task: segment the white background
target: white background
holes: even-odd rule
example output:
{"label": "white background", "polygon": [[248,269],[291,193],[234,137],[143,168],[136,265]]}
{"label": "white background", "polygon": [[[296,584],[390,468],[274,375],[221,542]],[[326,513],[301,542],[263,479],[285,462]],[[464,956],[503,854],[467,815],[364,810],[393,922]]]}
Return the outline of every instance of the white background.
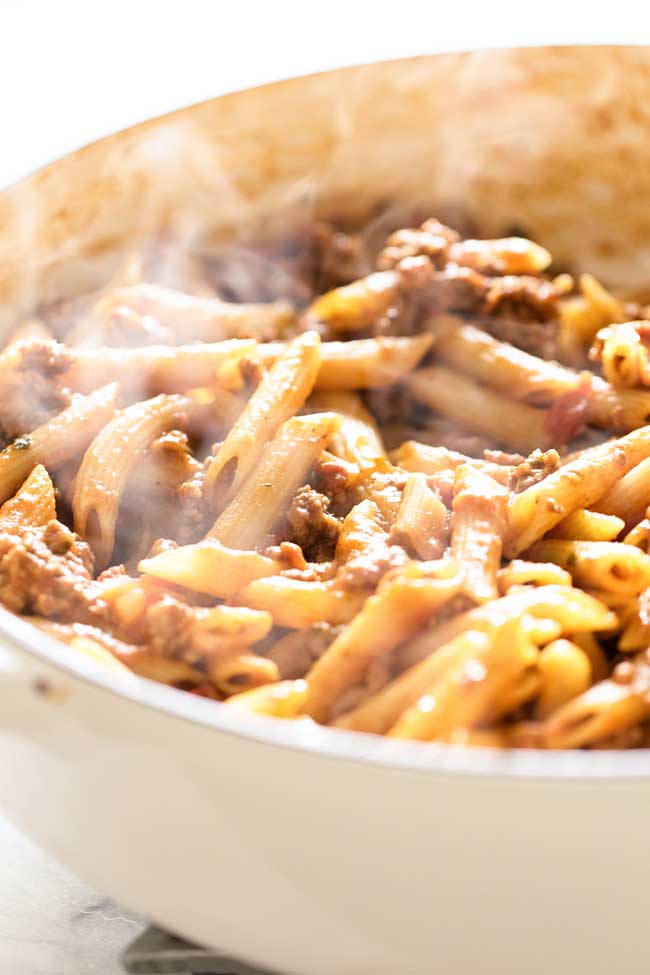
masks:
{"label": "white background", "polygon": [[[397,2],[354,0],[244,2],[240,0],[115,0],[111,2],[56,0],[0,0],[0,186],[79,146],[125,125],[229,90],[349,63],[451,49],[547,43],[650,43],[650,12],[642,0],[618,0],[597,10],[592,0],[552,0],[526,4],[495,0]],[[3,824],[0,813],[0,969],[4,975],[90,975],[117,971],[113,958],[138,928],[113,908],[96,904],[97,897]],[[11,783],[0,783],[0,798]]]}

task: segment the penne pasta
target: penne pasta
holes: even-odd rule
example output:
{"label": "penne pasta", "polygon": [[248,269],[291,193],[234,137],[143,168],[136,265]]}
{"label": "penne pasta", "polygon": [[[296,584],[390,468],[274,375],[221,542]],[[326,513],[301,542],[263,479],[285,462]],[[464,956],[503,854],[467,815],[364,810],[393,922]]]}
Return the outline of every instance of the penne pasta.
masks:
{"label": "penne pasta", "polygon": [[506,531],[508,491],[486,474],[467,464],[456,469],[452,507],[451,556],[460,567],[463,576],[462,593],[478,604],[498,597],[497,574],[500,566],[504,535]]}
{"label": "penne pasta", "polygon": [[118,389],[117,384],[111,384],[85,396],[74,396],[66,409],[39,428],[14,440],[10,445],[0,452],[0,504],[10,498],[39,463],[49,470],[56,470],[83,450],[115,412],[115,403]]}
{"label": "penne pasta", "polygon": [[542,359],[507,343],[498,341],[486,332],[451,316],[444,316],[437,320],[436,356],[442,359],[447,365],[516,399],[533,404],[548,404],[557,396],[574,391],[580,384],[580,374],[554,362]]}
{"label": "penne pasta", "polygon": [[[612,514],[606,514],[581,508],[575,511],[557,525],[550,534],[554,537],[573,540],[596,541],[613,541],[625,529],[625,523],[622,518]],[[602,507],[603,501],[597,503],[597,507]]]}
{"label": "penne pasta", "polygon": [[263,545],[299,486],[304,483],[308,473],[342,423],[336,414],[324,413],[301,417],[295,417],[282,424],[271,441],[264,448],[259,463],[244,482],[230,503],[218,517],[208,535],[231,547],[254,548]]}
{"label": "penne pasta", "polygon": [[551,439],[546,427],[546,412],[522,403],[514,410],[510,400],[498,393],[480,385],[461,373],[443,366],[432,366],[413,373],[406,381],[409,389],[414,396],[429,407],[468,429],[488,437],[495,443],[500,443],[527,454],[537,448],[551,446]]}
{"label": "penne pasta", "polygon": [[50,476],[44,466],[39,463],[34,469],[19,489],[15,496],[4,502],[0,509],[0,531],[8,531],[19,527],[23,525],[42,526],[56,518],[56,507],[54,489]]}
{"label": "penne pasta", "polygon": [[301,717],[301,712],[307,693],[307,684],[303,679],[282,681],[233,695],[227,702],[228,706],[240,708],[255,714],[280,718],[294,718]]}
{"label": "penne pasta", "polygon": [[118,380],[125,396],[129,398],[142,398],[161,393],[182,393],[193,387],[213,386],[216,382],[219,369],[231,361],[239,362],[256,348],[256,341],[249,339],[234,339],[216,343],[175,346],[153,345],[136,348],[80,347],[72,350],[72,364],[66,377],[73,389],[88,392],[107,382]]}
{"label": "penne pasta", "polygon": [[370,471],[387,459],[381,436],[373,417],[364,406],[358,394],[349,392],[321,392],[312,397],[309,405],[317,411],[329,411],[337,413],[342,419],[341,425],[330,441],[330,449],[333,454],[351,464],[360,472]]}
{"label": "penne pasta", "polygon": [[537,543],[528,550],[528,557],[545,562],[554,562],[571,573],[574,584],[592,590],[616,593],[637,593],[650,584],[650,557],[636,548],[621,543],[578,541],[549,539]]}
{"label": "penne pasta", "polygon": [[[322,362],[316,381],[316,388],[326,390],[347,390],[380,388],[400,381],[413,371],[432,346],[433,337],[429,334],[404,337],[380,336],[374,338],[354,340],[344,342],[332,341],[323,342],[321,349]],[[266,343],[258,346],[253,356],[267,364],[271,363],[281,354],[285,347],[282,343]]]}
{"label": "penne pasta", "polygon": [[292,629],[307,629],[320,622],[336,625],[347,624],[354,618],[363,606],[365,594],[337,587],[333,581],[307,581],[278,575],[255,580],[239,592],[235,598],[240,603],[270,613],[276,625]]}
{"label": "penne pasta", "polygon": [[407,480],[397,518],[391,530],[391,540],[401,545],[421,559],[425,560],[437,559],[444,553],[448,539],[448,511],[438,494],[429,487],[425,475],[417,473],[411,473]]}
{"label": "penne pasta", "polygon": [[206,487],[215,507],[222,509],[234,495],[258,462],[265,446],[283,422],[294,416],[303,405],[314,384],[320,363],[320,339],[316,332],[306,332],[294,340],[265,375],[232,427],[207,470]]}
{"label": "penne pasta", "polygon": [[138,569],[144,574],[220,598],[228,599],[255,580],[276,574],[287,566],[257,552],[232,549],[222,545],[217,539],[209,538],[195,544],[171,549],[139,562]]}
{"label": "penne pasta", "polygon": [[650,502],[650,458],[646,458],[630,470],[616,482],[608,492],[597,502],[596,507],[598,511],[608,515],[615,516],[623,523],[620,530],[624,528],[628,531],[644,518]]}
{"label": "penne pasta", "polygon": [[572,579],[570,573],[554,563],[533,562],[519,559],[514,559],[498,572],[498,579],[499,589],[502,595],[506,595],[511,588],[532,585],[536,586],[551,585],[557,585],[572,586]]}
{"label": "penne pasta", "polygon": [[543,743],[549,748],[584,748],[622,732],[638,724],[648,717],[650,708],[644,695],[633,686],[621,685],[612,680],[604,680],[568,702],[552,714],[545,723],[542,730]]}
{"label": "penne pasta", "polygon": [[221,693],[228,696],[270,685],[276,685],[279,679],[277,668],[273,662],[265,657],[249,652],[234,652],[216,660],[208,666],[208,672],[210,679]]}
{"label": "penne pasta", "polygon": [[554,633],[552,639],[562,634],[572,636],[577,633],[607,631],[614,629],[618,622],[617,616],[599,599],[570,586],[551,584],[533,588],[529,587],[514,590],[499,599],[442,621],[433,620],[431,626],[410,642],[405,644],[400,654],[400,666],[409,667],[425,657],[436,648],[451,640],[465,629],[484,629],[512,616],[529,615],[537,619],[556,621],[561,627],[560,633]]}
{"label": "penne pasta", "polygon": [[295,321],[295,313],[287,302],[260,304],[230,303],[217,298],[195,296],[156,284],[138,283],[133,285],[114,289],[100,299],[94,310],[95,317],[108,317],[118,309],[125,308],[154,318],[162,325],[170,327],[182,341],[213,341],[252,336],[267,340],[281,337],[286,328]]}
{"label": "penne pasta", "polygon": [[405,470],[416,473],[422,473],[430,476],[449,471],[454,471],[463,464],[470,464],[474,467],[488,474],[500,483],[509,486],[513,470],[512,466],[492,463],[469,457],[461,453],[442,446],[432,446],[411,440],[403,442],[400,447],[392,452],[390,456],[393,463]]}
{"label": "penne pasta", "polygon": [[371,325],[391,308],[399,298],[399,275],[392,271],[380,271],[347,285],[337,288],[318,297],[306,311],[304,320],[308,323],[321,323],[327,325],[336,333],[354,332]]}
{"label": "penne pasta", "polygon": [[600,330],[590,351],[590,358],[601,362],[605,378],[615,387],[645,387],[650,385],[650,356],[647,342],[649,322],[644,321],[614,324]]}
{"label": "penne pasta", "polygon": [[508,558],[518,555],[577,509],[590,507],[607,494],[621,477],[650,455],[650,426],[638,429],[624,437],[586,450],[574,460],[522,492],[512,500],[509,510],[509,541],[504,549]]}
{"label": "penne pasta", "polygon": [[131,678],[152,678],[241,713],[293,719],[296,735],[312,722],[415,741],[502,748],[629,748],[650,746],[650,307],[616,298],[590,276],[550,275],[551,254],[526,238],[468,239],[434,219],[381,236],[388,216],[353,234],[321,221],[281,240],[247,241],[245,247],[210,238],[197,247],[180,247],[167,213],[154,239],[138,237],[101,261],[113,275],[88,293],[38,295],[29,317],[8,325],[0,359],[0,413],[4,447],[0,453],[0,603],[68,645],[70,649]]}
{"label": "penne pasta", "polygon": [[519,620],[509,621],[493,634],[482,634],[482,645],[476,645],[469,654],[454,662],[440,675],[417,702],[406,710],[387,733],[391,737],[425,740],[447,740],[457,729],[470,729],[478,725],[493,723],[537,693],[541,681],[538,671],[539,652],[527,635]]}
{"label": "penne pasta", "polygon": [[97,564],[103,566],[107,564],[112,553],[120,501],[130,474],[140,461],[144,452],[161,433],[179,426],[185,426],[193,403],[185,397],[162,395],[153,399],[134,404],[119,412],[98,434],[86,452],[77,476],[73,504],[75,530],[88,541],[94,551]]}
{"label": "penne pasta", "polygon": [[583,693],[589,688],[592,682],[592,666],[587,653],[577,645],[565,639],[560,639],[548,644],[539,655],[538,667],[541,679],[541,688],[535,704],[534,715],[537,720],[544,720],[569,701]]}
{"label": "penne pasta", "polygon": [[410,565],[383,579],[375,595],[370,596],[356,617],[334,641],[308,674],[309,689],[305,709],[307,714],[319,721],[328,721],[337,699],[346,688],[362,682],[372,661],[388,654],[407,636],[416,632],[437,609],[459,592],[460,582],[456,566],[452,563],[434,562]]}

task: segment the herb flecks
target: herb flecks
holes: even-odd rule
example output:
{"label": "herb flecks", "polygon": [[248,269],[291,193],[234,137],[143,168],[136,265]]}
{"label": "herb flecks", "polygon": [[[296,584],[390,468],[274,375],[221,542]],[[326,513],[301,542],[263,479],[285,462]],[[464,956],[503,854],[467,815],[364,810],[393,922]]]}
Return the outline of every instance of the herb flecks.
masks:
{"label": "herb flecks", "polygon": [[32,439],[30,435],[22,435],[14,440],[11,445],[12,448],[16,450],[25,450],[29,448],[32,444]]}

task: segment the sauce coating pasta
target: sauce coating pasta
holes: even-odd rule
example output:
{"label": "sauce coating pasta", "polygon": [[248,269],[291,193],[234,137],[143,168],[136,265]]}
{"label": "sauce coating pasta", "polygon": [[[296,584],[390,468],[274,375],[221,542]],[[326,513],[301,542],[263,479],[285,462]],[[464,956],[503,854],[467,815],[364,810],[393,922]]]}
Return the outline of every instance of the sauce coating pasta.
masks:
{"label": "sauce coating pasta", "polygon": [[246,273],[246,250],[227,260],[179,250],[177,290],[142,276],[146,262],[135,253],[100,292],[36,311],[16,328],[0,357],[0,603],[94,661],[253,713],[296,722],[314,721],[348,731],[483,747],[650,748],[650,310],[608,292],[588,274],[551,276],[552,254],[523,236],[484,240],[462,235],[432,218],[415,227],[396,227],[376,249],[375,236],[320,224],[298,240],[263,245],[268,281]]}

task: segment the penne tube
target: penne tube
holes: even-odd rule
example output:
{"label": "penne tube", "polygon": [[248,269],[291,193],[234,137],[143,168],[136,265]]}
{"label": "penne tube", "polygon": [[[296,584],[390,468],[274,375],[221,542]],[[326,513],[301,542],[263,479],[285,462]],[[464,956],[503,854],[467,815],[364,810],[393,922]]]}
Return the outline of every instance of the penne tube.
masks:
{"label": "penne tube", "polygon": [[207,471],[206,489],[215,507],[222,509],[235,494],[259,461],[265,446],[272,438],[282,423],[296,414],[302,407],[314,384],[320,363],[320,338],[316,332],[306,332],[295,339],[264,376],[218,450]]}
{"label": "penne tube", "polygon": [[46,423],[32,432],[16,439],[0,453],[0,504],[9,499],[39,463],[49,470],[55,470],[80,453],[111,418],[115,411],[115,402],[118,389],[117,384],[110,384],[86,396],[73,396],[69,406]]}
{"label": "penne tube", "polygon": [[[326,390],[347,390],[381,388],[400,381],[413,371],[432,346],[433,338],[430,334],[402,337],[380,336],[374,338],[345,341],[323,342],[321,348],[321,365],[316,381],[316,388]],[[286,347],[281,343],[265,343],[258,346],[253,356],[266,364],[273,362]]]}
{"label": "penne tube", "polygon": [[258,304],[230,303],[217,298],[198,297],[156,284],[139,283],[134,285],[113,289],[98,302],[94,310],[95,317],[109,317],[118,309],[127,308],[140,314],[153,317],[162,325],[170,327],[182,341],[215,341],[253,336],[265,340],[282,337],[284,332],[295,320],[295,314],[288,302],[275,302]]}
{"label": "penne tube", "polygon": [[508,487],[514,467],[492,463],[467,456],[461,453],[442,446],[432,446],[413,440],[403,442],[400,447],[389,454],[392,462],[403,469],[412,472],[425,474],[430,476],[447,471],[454,471],[463,464],[469,464],[488,474],[500,483]]}
{"label": "penne tube", "polygon": [[5,502],[0,508],[0,531],[8,531],[18,528],[23,525],[42,526],[56,518],[56,509],[54,489],[50,476],[44,466],[39,463],[33,470],[14,496]]}
{"label": "penne tube", "polygon": [[213,537],[194,544],[175,548],[139,562],[138,568],[142,573],[200,592],[224,599],[230,598],[253,581],[268,576],[274,576],[287,566],[257,552],[238,550],[226,547]]}
{"label": "penne tube", "polygon": [[616,516],[624,522],[623,526],[628,531],[644,518],[650,502],[650,457],[642,461],[617,481],[607,493],[595,505],[596,509],[604,514]]}
{"label": "penne tube", "polygon": [[97,564],[103,567],[108,563],[114,546],[116,522],[121,498],[130,474],[141,460],[143,454],[155,439],[167,430],[186,425],[188,414],[192,407],[192,401],[182,396],[168,396],[163,394],[153,399],[134,404],[117,413],[95,438],[86,452],[76,479],[73,506],[75,530],[88,541],[94,552]]}
{"label": "penne tube", "polygon": [[553,563],[534,562],[518,559],[511,561],[498,572],[498,583],[500,592],[503,596],[514,587],[534,585],[534,586],[557,585],[572,586],[572,579],[570,573]]}
{"label": "penne tube", "polygon": [[[572,636],[577,633],[614,630],[618,622],[617,616],[600,600],[578,589],[564,585],[551,584],[533,588],[525,587],[511,592],[499,599],[459,614],[441,622],[433,620],[431,626],[405,645],[399,653],[400,666],[409,667],[425,657],[435,649],[452,639],[465,629],[484,629],[497,623],[505,617],[527,614],[537,619],[557,621],[561,626],[561,634]],[[552,638],[558,637],[560,633],[554,633]]]}
{"label": "penne tube", "polygon": [[302,717],[301,713],[307,693],[307,682],[301,679],[295,680],[286,680],[271,684],[233,695],[227,699],[226,704],[231,707],[236,707],[255,714],[286,719]]}
{"label": "penne tube", "polygon": [[445,328],[446,318],[435,346],[438,355],[449,365],[512,397],[534,404],[547,403],[557,396],[576,390],[583,379],[589,378],[588,421],[593,425],[621,433],[628,432],[650,421],[650,391],[622,388],[612,382],[609,374],[605,380],[587,373],[580,373],[559,364],[533,356],[506,343],[498,341],[474,326],[463,324]]}
{"label": "penne tube", "polygon": [[337,587],[334,582],[308,581],[278,575],[255,580],[239,592],[235,598],[239,603],[271,613],[275,625],[292,629],[307,629],[316,624],[323,622],[334,625],[348,624],[361,609],[365,600],[365,594]]}
{"label": "penne tube", "polygon": [[585,450],[577,458],[514,497],[509,508],[509,540],[505,549],[507,557],[514,557],[529,547],[578,508],[589,508],[609,492],[621,477],[650,455],[650,426],[634,431],[626,436]]}
{"label": "penne tube", "polygon": [[584,748],[622,732],[646,720],[650,712],[646,697],[634,687],[620,684],[608,679],[594,685],[579,696],[569,701],[550,716],[543,726],[542,736],[545,746],[552,749]]}
{"label": "penne tube", "polygon": [[341,424],[341,419],[331,412],[291,418],[282,424],[271,441],[265,446],[259,462],[229,504],[219,516],[209,534],[227,546],[247,549],[264,545],[277,521],[286,510],[297,489],[304,483],[310,470]]}
{"label": "penne tube", "polygon": [[234,339],[216,343],[174,346],[156,345],[132,348],[98,347],[82,347],[70,349],[73,361],[66,379],[74,389],[88,392],[109,381],[118,380],[125,396],[142,398],[161,393],[182,393],[193,387],[213,386],[217,380],[218,371],[229,361],[239,362],[257,347],[253,339]]}
{"label": "penne tube", "polygon": [[309,405],[317,412],[333,412],[342,417],[341,426],[330,442],[330,452],[353,465],[362,473],[372,469],[387,460],[381,436],[374,419],[365,407],[358,394],[352,391],[334,392],[318,392],[310,401]]}
{"label": "penne tube", "polygon": [[508,491],[486,474],[468,464],[456,469],[452,507],[451,556],[459,567],[463,577],[462,593],[475,602],[481,603],[498,597],[497,573],[500,567],[504,535],[506,531]]}
{"label": "penne tube", "polygon": [[335,333],[342,333],[358,331],[371,325],[385,314],[396,302],[399,296],[399,275],[393,271],[379,271],[351,283],[332,290],[316,298],[305,313],[304,320],[308,323],[322,323],[329,326]]}
{"label": "penne tube", "polygon": [[534,717],[538,720],[544,720],[569,701],[583,693],[592,685],[592,668],[590,660],[584,650],[574,643],[565,639],[559,639],[547,645],[539,655],[538,667],[541,678],[541,685],[534,709]]}
{"label": "penne tube", "polygon": [[577,389],[581,380],[580,374],[557,363],[542,359],[505,342],[498,341],[485,331],[451,316],[442,316],[435,321],[437,330],[436,345],[436,355],[448,365],[518,400],[538,405],[551,403],[555,397]]}
{"label": "penne tube", "polygon": [[472,431],[488,436],[496,443],[500,443],[527,454],[538,448],[551,446],[550,436],[546,429],[546,412],[523,403],[513,409],[511,400],[492,390],[482,386],[461,373],[443,366],[430,366],[414,373],[405,380],[409,390],[419,400],[437,412]]}
{"label": "penne tube", "polygon": [[394,726],[404,712],[415,704],[448,669],[463,662],[489,645],[491,637],[488,633],[474,630],[459,632],[452,640],[443,644],[419,663],[402,673],[384,688],[332,722],[334,727],[385,735]]}
{"label": "penne tube", "polygon": [[308,674],[309,690],[305,707],[306,713],[318,721],[327,722],[330,718],[336,702],[344,690],[364,681],[372,661],[389,655],[405,638],[414,634],[437,609],[458,593],[461,579],[453,562],[413,563],[384,578],[375,594],[369,597],[360,612],[330,646]]}
{"label": "penne tube", "polygon": [[595,374],[591,379],[591,390],[588,409],[588,422],[592,425],[619,433],[625,433],[650,423],[650,389],[639,389],[617,388]]}
{"label": "penne tube", "polygon": [[650,555],[650,519],[648,516],[648,511],[646,511],[646,517],[636,525],[623,537],[622,541],[626,544],[634,545]]}
{"label": "penne tube", "polygon": [[494,634],[483,634],[483,645],[475,646],[469,654],[454,662],[442,673],[417,701],[402,714],[388,733],[390,737],[424,740],[447,740],[455,730],[493,723],[536,693],[540,685],[540,678],[537,672],[539,652],[527,636],[518,619],[507,621]]}
{"label": "penne tube", "polygon": [[613,324],[598,331],[590,353],[590,358],[601,362],[605,378],[615,387],[647,387],[650,383],[650,350],[647,343],[649,323],[645,321]]}
{"label": "penne tube", "polygon": [[606,678],[610,670],[610,666],[606,656],[600,644],[593,633],[587,631],[579,633],[574,633],[571,638],[571,642],[582,650],[590,661],[592,682],[596,683]]}
{"label": "penne tube", "polygon": [[217,659],[207,666],[208,676],[219,692],[227,696],[276,683],[279,677],[276,665],[269,659],[251,652],[234,652]]}
{"label": "penne tube", "polygon": [[[554,537],[573,540],[596,541],[614,541],[625,527],[623,519],[612,514],[605,514],[580,507],[557,525],[550,534]],[[603,501],[597,503],[598,508],[602,506]]]}
{"label": "penne tube", "polygon": [[424,474],[410,473],[405,486],[397,518],[391,530],[391,540],[423,560],[430,560],[439,558],[445,550],[448,539],[448,511],[438,494],[431,489]]}
{"label": "penne tube", "polygon": [[[270,631],[273,622],[269,613],[250,607],[231,606],[219,604],[208,608],[196,608],[193,615],[194,645],[200,648],[203,646],[208,657],[216,640],[224,640],[227,646],[229,641],[234,641],[243,646],[251,645],[265,638]],[[217,646],[215,655],[221,655],[222,651]]]}
{"label": "penne tube", "polygon": [[548,539],[537,543],[529,549],[528,556],[533,560],[537,558],[544,562],[554,562],[571,573],[575,585],[592,590],[622,594],[639,592],[650,584],[650,557],[635,547],[621,543],[605,542],[573,541],[554,539]]}
{"label": "penne tube", "polygon": [[590,274],[581,274],[579,280],[581,295],[566,299],[560,303],[560,318],[563,329],[570,333],[583,347],[589,347],[599,329],[611,323],[622,322],[626,320],[627,315],[625,303],[610,293]]}

